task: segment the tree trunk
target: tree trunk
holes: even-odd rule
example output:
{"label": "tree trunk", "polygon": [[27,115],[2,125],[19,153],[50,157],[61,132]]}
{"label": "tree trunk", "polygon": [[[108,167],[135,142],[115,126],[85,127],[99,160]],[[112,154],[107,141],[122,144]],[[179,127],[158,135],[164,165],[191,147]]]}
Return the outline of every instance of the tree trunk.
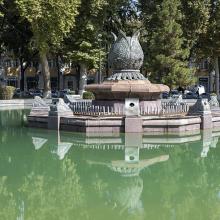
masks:
{"label": "tree trunk", "polygon": [[24,92],[24,83],[25,85],[24,78],[24,74],[25,70],[23,66],[23,59],[21,58],[19,59],[20,63],[20,90],[22,95]]}
{"label": "tree trunk", "polygon": [[57,74],[57,89],[58,91],[61,90],[61,81],[60,77],[61,79],[60,68],[59,55],[56,55],[56,60]]}
{"label": "tree trunk", "polygon": [[85,87],[87,83],[87,66],[84,64],[80,64],[80,73],[79,88],[79,94],[82,95],[85,90]]}
{"label": "tree trunk", "polygon": [[215,59],[215,81],[216,87],[215,85],[216,90],[216,94],[219,99],[219,60],[217,56]]}
{"label": "tree trunk", "polygon": [[51,98],[51,91],[50,74],[49,67],[47,58],[46,53],[40,53],[40,60],[42,67],[42,72],[44,80],[44,92],[43,97],[46,98]]}

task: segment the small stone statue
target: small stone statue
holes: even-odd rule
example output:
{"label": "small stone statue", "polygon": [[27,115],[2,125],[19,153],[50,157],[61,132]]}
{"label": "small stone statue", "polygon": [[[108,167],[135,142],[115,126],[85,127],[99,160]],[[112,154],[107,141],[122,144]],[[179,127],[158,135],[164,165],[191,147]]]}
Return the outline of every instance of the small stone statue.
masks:
{"label": "small stone statue", "polygon": [[189,110],[189,114],[193,115],[196,114],[211,114],[210,103],[209,105],[208,99],[205,99],[199,98],[193,106],[191,106]]}
{"label": "small stone statue", "polygon": [[63,115],[61,116],[69,115],[73,115],[73,113],[69,106],[65,103],[63,99],[59,98],[54,99],[52,100],[52,104],[50,106],[50,110],[49,115]]}
{"label": "small stone statue", "polygon": [[217,96],[215,95],[211,95],[211,99],[210,99],[209,103],[211,107],[219,107],[219,103],[217,99]]}
{"label": "small stone statue", "polygon": [[44,100],[40,97],[39,96],[35,96],[34,99],[33,107],[48,107],[48,106]]}

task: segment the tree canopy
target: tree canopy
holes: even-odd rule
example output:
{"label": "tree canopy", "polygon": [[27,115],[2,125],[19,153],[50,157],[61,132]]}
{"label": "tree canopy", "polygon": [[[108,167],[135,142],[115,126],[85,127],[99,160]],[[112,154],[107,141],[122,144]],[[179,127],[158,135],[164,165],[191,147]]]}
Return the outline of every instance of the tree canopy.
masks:
{"label": "tree canopy", "polygon": [[139,0],[135,1],[131,0],[50,0],[46,1],[42,0],[0,0],[0,20],[2,28],[0,36],[1,44],[8,49],[14,51],[15,55],[28,59],[34,52],[38,51],[44,77],[46,91],[50,91],[50,76],[47,57],[50,53],[57,53],[66,60],[78,65],[83,69],[84,73],[91,68],[99,68],[101,58],[103,68],[112,40],[109,33],[113,32],[117,33],[121,29],[128,34],[130,34],[137,29],[141,29],[141,43],[143,47],[145,55],[144,67],[151,80],[158,82],[162,82],[172,87],[181,86],[186,86],[194,83],[194,77],[195,69],[189,67],[190,59],[199,60],[205,57],[209,57],[214,64],[215,58],[219,56],[220,38],[220,4],[218,0]]}

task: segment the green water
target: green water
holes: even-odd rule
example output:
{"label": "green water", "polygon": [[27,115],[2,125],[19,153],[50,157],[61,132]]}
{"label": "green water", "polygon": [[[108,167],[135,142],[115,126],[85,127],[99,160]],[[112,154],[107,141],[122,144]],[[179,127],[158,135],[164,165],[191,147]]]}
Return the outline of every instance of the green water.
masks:
{"label": "green water", "polygon": [[210,131],[204,133],[185,136],[160,136],[156,137],[144,135],[140,136],[125,135],[100,137],[92,135],[88,137],[82,134],[76,134],[64,132],[60,133],[38,129],[25,128],[24,115],[28,113],[24,111],[1,111],[0,116],[0,220],[75,220],[79,219],[104,220],[130,219],[175,220],[208,220],[220,219],[220,148],[218,140],[219,133]]}

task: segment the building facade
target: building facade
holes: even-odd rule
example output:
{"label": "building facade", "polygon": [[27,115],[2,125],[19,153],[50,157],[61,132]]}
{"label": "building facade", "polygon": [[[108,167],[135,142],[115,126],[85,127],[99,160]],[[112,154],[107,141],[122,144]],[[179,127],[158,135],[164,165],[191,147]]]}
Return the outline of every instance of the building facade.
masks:
{"label": "building facade", "polygon": [[[51,88],[53,90],[60,90],[69,89],[77,93],[79,88],[79,71],[75,65],[69,64],[59,64],[60,68],[58,69],[57,61],[53,57],[49,57],[48,62],[50,74]],[[14,57],[13,54],[8,53],[1,56],[0,67],[0,80],[1,84],[13,86],[16,88],[20,88],[21,70],[21,66],[19,60]],[[41,66],[37,60],[33,60],[30,64],[26,69],[24,75],[24,87],[25,91],[36,90],[40,89],[40,90],[44,88],[44,80]],[[88,72],[88,82],[91,83],[95,82],[95,75],[93,69]]]}

